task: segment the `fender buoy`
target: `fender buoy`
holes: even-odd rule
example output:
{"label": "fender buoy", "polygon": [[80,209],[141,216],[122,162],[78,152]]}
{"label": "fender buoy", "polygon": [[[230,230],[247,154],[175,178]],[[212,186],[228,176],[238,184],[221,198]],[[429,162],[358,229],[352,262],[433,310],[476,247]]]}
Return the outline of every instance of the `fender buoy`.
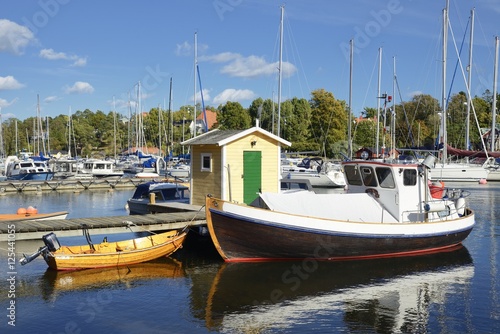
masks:
{"label": "fender buoy", "polygon": [[37,214],[38,212],[38,210],[32,206],[30,206],[26,209],[26,213],[29,214]]}
{"label": "fender buoy", "polygon": [[429,184],[430,194],[431,192],[431,197],[436,199],[440,199],[443,197],[444,189],[445,185],[444,182],[438,182],[440,181],[436,182],[432,182]]}

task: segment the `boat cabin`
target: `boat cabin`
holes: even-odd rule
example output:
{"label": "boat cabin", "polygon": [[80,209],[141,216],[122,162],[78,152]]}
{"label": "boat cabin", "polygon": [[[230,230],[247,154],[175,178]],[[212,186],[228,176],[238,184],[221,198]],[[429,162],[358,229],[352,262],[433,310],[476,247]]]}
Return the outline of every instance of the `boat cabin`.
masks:
{"label": "boat cabin", "polygon": [[[388,212],[391,217],[384,217],[384,221],[390,222],[405,221],[422,221],[434,214],[439,215],[450,214],[446,202],[439,198],[433,198],[430,190],[426,164],[405,164],[358,160],[342,162],[347,185],[347,193],[367,193]],[[364,210],[370,210],[370,200],[360,204]]]}

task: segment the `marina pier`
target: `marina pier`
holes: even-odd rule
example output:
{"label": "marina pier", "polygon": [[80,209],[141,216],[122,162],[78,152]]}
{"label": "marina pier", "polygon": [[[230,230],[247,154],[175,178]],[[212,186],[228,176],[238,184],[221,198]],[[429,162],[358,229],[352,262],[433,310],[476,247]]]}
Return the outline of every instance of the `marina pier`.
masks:
{"label": "marina pier", "polygon": [[9,231],[15,224],[15,240],[26,240],[41,239],[43,235],[53,232],[59,237],[80,236],[84,226],[89,230],[90,234],[95,235],[132,232],[157,231],[161,231],[184,228],[187,224],[191,227],[197,227],[206,225],[205,214],[204,210],[192,211],[174,212],[140,215],[114,216],[107,217],[63,219],[36,221],[9,222],[7,221],[0,224],[0,241],[12,241]]}

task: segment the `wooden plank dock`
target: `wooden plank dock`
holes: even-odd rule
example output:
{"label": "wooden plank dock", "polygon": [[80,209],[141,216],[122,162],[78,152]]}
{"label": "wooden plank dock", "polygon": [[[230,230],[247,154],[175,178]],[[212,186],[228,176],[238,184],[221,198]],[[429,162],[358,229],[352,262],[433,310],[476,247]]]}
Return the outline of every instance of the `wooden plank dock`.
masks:
{"label": "wooden plank dock", "polygon": [[25,181],[0,181],[0,195],[10,193],[27,192],[34,191],[32,192],[59,191],[80,191],[90,189],[127,189],[134,188],[138,185],[152,180],[151,178],[134,178],[123,177],[119,178],[96,178],[77,180],[62,180],[40,181],[33,180]]}
{"label": "wooden plank dock", "polygon": [[[106,217],[65,219],[37,221],[9,222],[4,222],[0,223],[0,242],[4,241],[41,239],[43,235],[53,232],[59,237],[78,236],[82,235],[82,228],[85,223],[91,234],[107,234],[133,232],[155,231],[168,230],[183,228],[187,225],[198,227],[206,225],[205,214],[204,210],[193,211],[175,212],[140,215],[114,216]],[[16,234],[14,238],[8,231],[13,227],[10,225],[15,225]]]}

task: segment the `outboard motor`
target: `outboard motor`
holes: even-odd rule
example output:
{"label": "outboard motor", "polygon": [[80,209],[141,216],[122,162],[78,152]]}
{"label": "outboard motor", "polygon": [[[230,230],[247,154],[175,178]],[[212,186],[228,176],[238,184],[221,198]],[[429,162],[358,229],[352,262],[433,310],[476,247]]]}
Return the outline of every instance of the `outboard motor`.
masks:
{"label": "outboard motor", "polygon": [[54,252],[58,250],[60,248],[60,244],[55,234],[53,232],[43,236],[42,239],[43,240],[45,245],[48,249],[50,252]]}
{"label": "outboard motor", "polygon": [[43,236],[42,239],[44,242],[45,246],[40,247],[36,252],[30,255],[27,255],[23,254],[23,258],[20,260],[20,264],[23,265],[29,263],[35,259],[41,254],[48,251],[53,252],[57,251],[60,247],[60,244],[56,236],[53,232]]}

